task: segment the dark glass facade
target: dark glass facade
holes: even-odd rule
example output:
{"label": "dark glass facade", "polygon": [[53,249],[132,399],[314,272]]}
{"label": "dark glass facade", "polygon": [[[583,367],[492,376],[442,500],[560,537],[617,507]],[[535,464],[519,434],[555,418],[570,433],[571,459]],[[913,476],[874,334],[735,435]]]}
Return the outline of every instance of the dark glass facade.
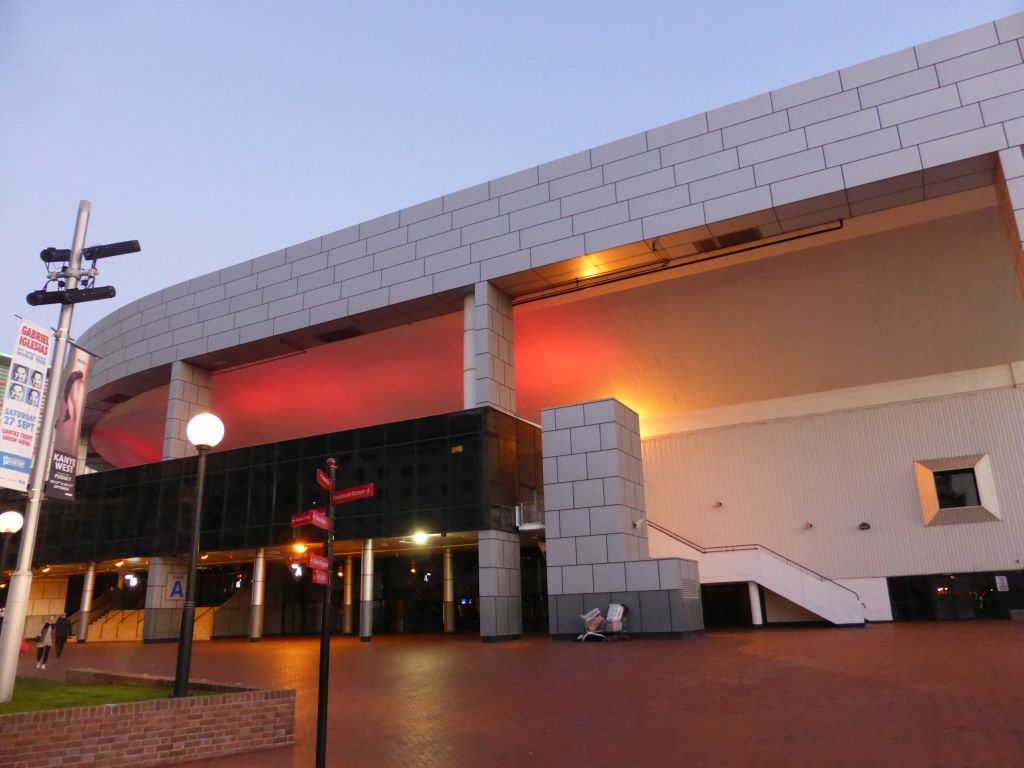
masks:
{"label": "dark glass facade", "polygon": [[[285,545],[293,539],[290,516],[313,506],[325,506],[325,492],[315,483],[315,472],[330,457],[337,459],[337,488],[374,483],[376,496],[336,506],[336,539],[406,536],[418,530],[438,533],[491,529],[514,531],[514,505],[542,499],[541,441],[540,428],[488,407],[458,412],[208,454],[200,549],[213,551]],[[197,461],[194,457],[79,476],[74,503],[47,501],[41,518],[35,558],[36,562],[71,563],[134,556],[180,555],[188,550],[194,512]]]}

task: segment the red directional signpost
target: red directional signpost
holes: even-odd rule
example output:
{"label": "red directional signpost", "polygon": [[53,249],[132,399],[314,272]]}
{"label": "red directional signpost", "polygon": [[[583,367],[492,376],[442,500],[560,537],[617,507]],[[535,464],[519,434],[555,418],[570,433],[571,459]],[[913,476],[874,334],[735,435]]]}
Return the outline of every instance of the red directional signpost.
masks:
{"label": "red directional signpost", "polygon": [[[329,659],[331,624],[331,599],[332,595],[331,578],[334,538],[333,522],[334,518],[334,492],[336,473],[336,460],[330,457],[327,462],[328,474],[317,468],[317,482],[327,491],[328,507],[324,556],[309,554],[308,562],[313,571],[313,582],[324,586],[322,611],[318,697],[316,768],[326,768],[326,741],[329,671]],[[328,484],[322,483],[325,478]]]}
{"label": "red directional signpost", "polygon": [[374,496],[375,490],[373,482],[335,491],[336,463],[332,457],[327,460],[328,473],[317,467],[315,480],[327,493],[329,510],[309,509],[291,516],[291,526],[312,525],[326,530],[323,555],[307,551],[305,558],[291,558],[292,562],[304,563],[311,569],[312,583],[325,586],[322,613],[318,702],[316,768],[326,768],[326,729],[329,665],[329,645],[331,629],[331,599],[332,595],[331,578],[334,538],[333,522],[334,518],[334,505],[358,500]]}
{"label": "red directional signpost", "polygon": [[332,504],[344,503],[374,496],[374,483],[369,483],[331,492],[331,499]]}

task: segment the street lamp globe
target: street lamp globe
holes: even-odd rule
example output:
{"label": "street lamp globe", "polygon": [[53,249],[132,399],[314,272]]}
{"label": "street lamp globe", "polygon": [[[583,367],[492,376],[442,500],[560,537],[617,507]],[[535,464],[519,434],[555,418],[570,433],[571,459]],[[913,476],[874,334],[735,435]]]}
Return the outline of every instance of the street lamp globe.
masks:
{"label": "street lamp globe", "polygon": [[224,434],[224,426],[222,421],[212,413],[202,413],[193,417],[189,422],[186,429],[188,440],[196,447],[213,448],[222,441]]}
{"label": "street lamp globe", "polygon": [[8,534],[12,535],[18,532],[22,528],[24,520],[23,516],[20,512],[14,511],[5,511],[0,514],[0,534]]}

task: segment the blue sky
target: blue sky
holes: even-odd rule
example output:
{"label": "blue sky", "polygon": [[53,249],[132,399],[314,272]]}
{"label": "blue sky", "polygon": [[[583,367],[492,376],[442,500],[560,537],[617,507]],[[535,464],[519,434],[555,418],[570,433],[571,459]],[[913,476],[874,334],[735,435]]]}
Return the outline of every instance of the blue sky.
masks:
{"label": "blue sky", "polygon": [[723,2],[490,2],[121,2],[0,0],[0,255],[6,276],[0,283],[0,352],[12,347],[17,313],[51,327],[56,323],[56,307],[29,308],[23,297],[45,281],[39,249],[69,246],[79,199],[93,202],[88,244],[139,238],[144,253],[102,261],[100,284],[117,286],[118,298],[75,308],[74,336],[117,307],[167,285],[517,170],[1022,10],[1024,1],[999,0]]}

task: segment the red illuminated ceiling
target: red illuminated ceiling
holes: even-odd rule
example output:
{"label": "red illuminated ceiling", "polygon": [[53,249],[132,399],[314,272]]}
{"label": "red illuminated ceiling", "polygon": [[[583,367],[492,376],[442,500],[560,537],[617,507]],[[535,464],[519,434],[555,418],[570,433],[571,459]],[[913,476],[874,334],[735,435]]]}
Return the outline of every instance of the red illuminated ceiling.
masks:
{"label": "red illuminated ceiling", "polygon": [[[515,313],[516,380],[519,416],[538,422],[541,407],[615,396],[647,418],[701,409],[999,364],[1024,356],[1024,322],[996,209],[988,207],[955,217],[921,223],[888,232],[838,240],[715,271],[673,278],[614,292],[574,294],[575,300],[558,299],[517,306]],[[462,317],[454,314],[316,347],[284,358],[214,373],[212,408],[225,421],[224,449],[461,409],[462,405]],[[92,429],[92,446],[110,465],[121,466],[160,460],[167,390],[164,386],[113,407]]]}

